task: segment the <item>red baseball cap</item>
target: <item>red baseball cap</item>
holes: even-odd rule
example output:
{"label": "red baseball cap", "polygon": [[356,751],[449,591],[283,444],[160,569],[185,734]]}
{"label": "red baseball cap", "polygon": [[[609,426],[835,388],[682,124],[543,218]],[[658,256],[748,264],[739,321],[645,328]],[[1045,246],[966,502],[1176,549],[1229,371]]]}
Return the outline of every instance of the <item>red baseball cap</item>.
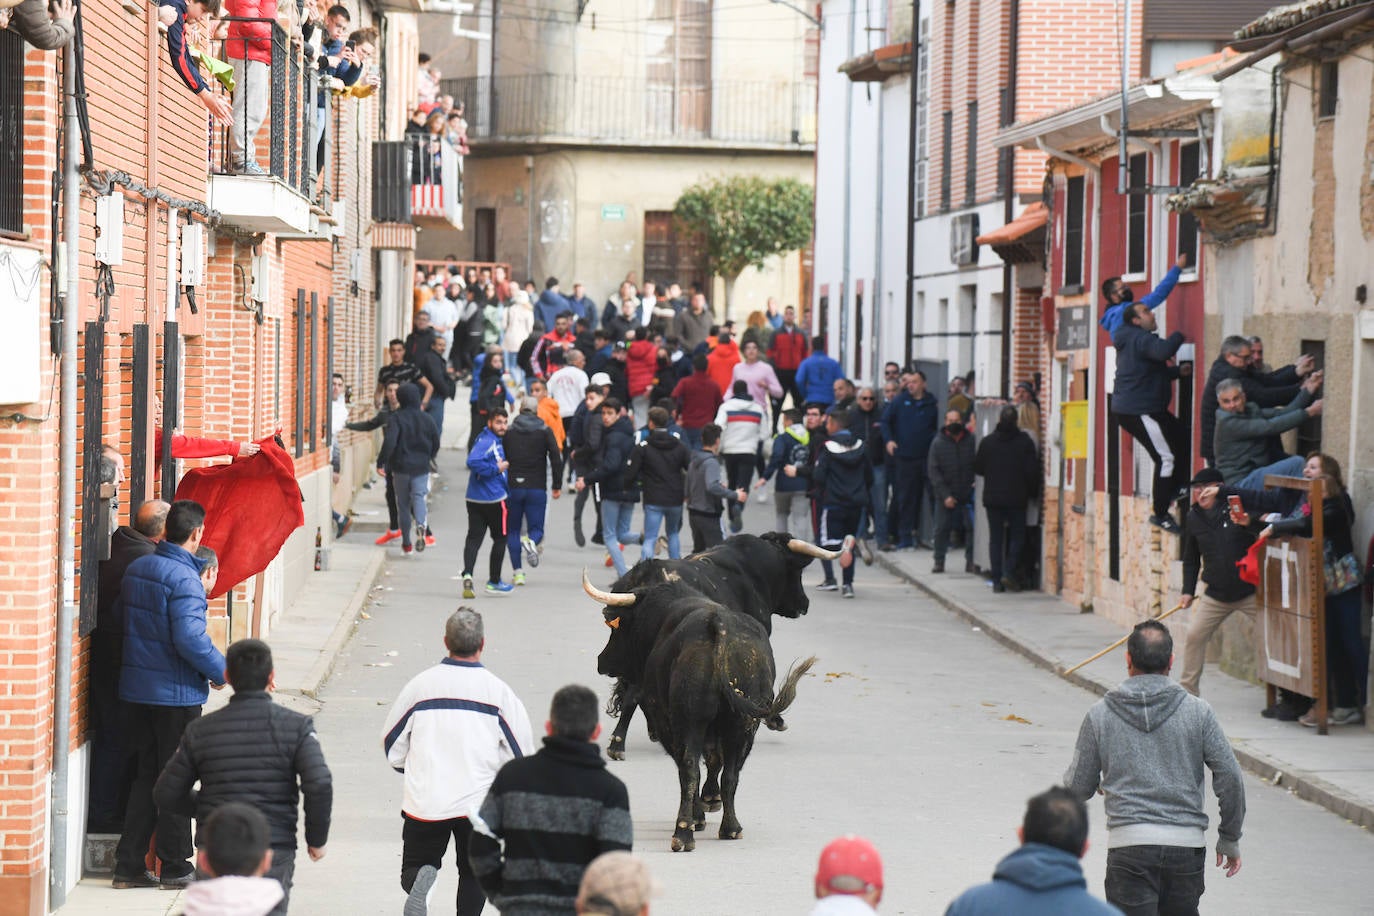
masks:
{"label": "red baseball cap", "polygon": [[867,839],[854,835],[845,835],[834,840],[824,848],[821,854],[815,881],[817,885],[839,894],[861,894],[873,889],[883,889],[882,860],[877,850]]}

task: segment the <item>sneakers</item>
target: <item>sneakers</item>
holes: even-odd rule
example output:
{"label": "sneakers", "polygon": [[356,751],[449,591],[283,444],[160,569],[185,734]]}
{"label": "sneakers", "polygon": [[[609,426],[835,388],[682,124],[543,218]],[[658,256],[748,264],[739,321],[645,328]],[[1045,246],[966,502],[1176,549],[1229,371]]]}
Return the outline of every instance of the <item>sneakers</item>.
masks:
{"label": "sneakers", "polygon": [[968,574],[977,574],[978,568],[972,559],[966,560],[965,571]]}
{"label": "sneakers", "polygon": [[575,542],[578,547],[584,547],[586,543],[586,539],[583,530],[581,517],[574,517],[574,538]]}
{"label": "sneakers", "polygon": [[816,589],[820,591],[834,591],[838,590],[838,583],[832,579],[828,579],[819,584]]}
{"label": "sneakers", "polygon": [[1151,515],[1149,518],[1149,523],[1171,534],[1179,534],[1181,530],[1177,522],[1169,514],[1163,515]]}
{"label": "sneakers", "polygon": [[398,529],[389,530],[375,540],[375,544],[380,546],[384,545],[391,541],[401,537],[402,532]]}
{"label": "sneakers", "polygon": [[[403,556],[408,556],[412,555],[414,549],[412,545],[408,544],[403,544],[402,547]],[[423,544],[423,539],[421,539],[421,544]]]}
{"label": "sneakers", "polygon": [[498,595],[507,594],[513,591],[514,586],[503,581],[489,582],[485,586],[486,593],[490,595]]}
{"label": "sneakers", "polygon": [[417,551],[423,552],[427,546],[428,536],[424,525],[417,523],[415,537],[415,547]]}
{"label": "sneakers", "polygon": [[853,535],[846,535],[842,543],[840,556],[838,561],[842,569],[847,569],[852,566],[854,557],[853,556],[856,540]]}
{"label": "sneakers", "polygon": [[513,573],[513,586],[524,586],[526,583],[526,574],[522,571],[517,571]]}
{"label": "sneakers", "polygon": [[437,877],[437,869],[433,866],[427,865],[420,868],[417,873],[403,909],[404,916],[427,916],[429,899],[435,886]]}
{"label": "sneakers", "polygon": [[760,488],[752,498],[759,504],[768,504],[768,493],[766,488]]}
{"label": "sneakers", "polygon": [[612,557],[609,551],[606,550],[604,558],[604,566],[610,569],[614,565]]}
{"label": "sneakers", "polygon": [[874,561],[874,554],[871,541],[866,538],[861,538],[858,542],[860,557],[866,566],[871,566]]}
{"label": "sneakers", "polygon": [[1006,592],[1006,588],[1001,581],[995,581],[992,585],[993,592],[998,594]]}
{"label": "sneakers", "polygon": [[1363,717],[1361,709],[1357,707],[1335,707],[1330,713],[1327,724],[1334,725],[1354,725],[1362,723]]}
{"label": "sneakers", "polygon": [[604,541],[599,528],[597,529],[589,539],[592,544],[599,546],[604,546]]}
{"label": "sneakers", "polygon": [[879,552],[893,552],[898,548],[891,541],[882,543],[879,547]]}
{"label": "sneakers", "polygon": [[1020,583],[1012,577],[1006,576],[1001,579],[1000,583],[1006,591],[1009,591],[1014,593],[1019,592],[1022,590]]}
{"label": "sneakers", "polygon": [[194,872],[189,872],[183,875],[174,877],[161,876],[158,882],[158,887],[163,890],[184,890],[196,881]]}
{"label": "sneakers", "polygon": [[855,596],[855,592],[853,586],[849,584],[842,585],[840,590],[842,598],[849,599],[853,599]]}
{"label": "sneakers", "polygon": [[1277,721],[1298,721],[1301,715],[1297,706],[1288,700],[1281,700],[1260,712],[1263,717],[1273,719]]}
{"label": "sneakers", "polygon": [[1315,706],[1296,719],[1301,726],[1309,728],[1316,728],[1318,725],[1317,715]]}
{"label": "sneakers", "polygon": [[116,889],[149,888],[159,886],[159,880],[147,871],[137,876],[126,877],[115,874],[112,881],[112,887]]}
{"label": "sneakers", "polygon": [[741,532],[743,527],[742,516],[742,508],[737,503],[729,508],[729,529],[733,535]]}
{"label": "sneakers", "polygon": [[473,579],[471,575],[464,574],[462,578],[463,585],[462,596],[465,599],[474,599],[475,595]]}
{"label": "sneakers", "polygon": [[540,558],[540,554],[536,544],[528,535],[520,537],[520,541],[522,548],[525,561],[533,568],[538,566]]}
{"label": "sneakers", "polygon": [[234,163],[230,170],[240,175],[253,176],[265,176],[269,174],[255,161],[250,160],[243,163]]}

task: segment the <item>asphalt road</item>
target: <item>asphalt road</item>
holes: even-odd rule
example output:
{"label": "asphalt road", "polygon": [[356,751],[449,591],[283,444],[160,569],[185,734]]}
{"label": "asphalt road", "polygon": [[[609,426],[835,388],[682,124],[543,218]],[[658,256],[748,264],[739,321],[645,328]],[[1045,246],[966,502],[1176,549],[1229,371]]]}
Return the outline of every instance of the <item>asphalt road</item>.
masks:
{"label": "asphalt road", "polygon": [[[881,913],[939,913],[964,887],[989,879],[996,861],[1012,849],[1026,799],[1062,778],[1081,718],[1094,697],[1023,661],[879,569],[859,567],[854,601],[815,591],[807,617],[775,621],[773,643],[780,670],[796,658],[816,653],[821,661],[801,684],[784,733],[761,730],[741,779],[737,806],[745,836],[736,842],[715,839],[720,815],[712,813],[693,853],[668,851],[677,795],[675,768],[638,723],[631,729],[626,760],[609,766],[629,787],[637,846],[663,887],[654,914],[778,914],[808,912],[816,857],[827,840],[850,831],[868,836],[884,855],[887,887]],[[466,527],[460,453],[445,450],[431,508],[439,543],[407,560],[395,549],[377,597],[323,692],[317,724],[335,779],[334,829],[323,862],[298,861],[293,914],[396,913],[405,899],[399,888],[401,778],[387,766],[380,747],[380,728],[387,709],[406,680],[443,656],[442,621],[460,602],[461,541]],[[605,698],[609,684],[594,668],[606,635],[599,609],[578,587],[584,565],[602,587],[613,579],[599,549],[572,545],[569,497],[551,504],[547,551],[526,586],[503,598],[480,595],[472,602],[487,622],[486,665],[515,688],[539,728],[554,690],[567,683],[585,683]],[[1372,911],[1357,873],[1374,855],[1374,837],[1317,807],[1247,776],[1248,813],[1242,845],[1244,869],[1232,880],[1212,869],[1202,911],[1210,914],[1340,914]],[[1093,801],[1091,848],[1083,861],[1090,889],[1100,896],[1106,849],[1101,803]],[[435,912],[450,912],[456,874],[451,859],[441,874]],[[762,531],[772,519],[771,504],[746,512],[747,530]],[[822,578],[814,563],[805,580],[813,586]]]}

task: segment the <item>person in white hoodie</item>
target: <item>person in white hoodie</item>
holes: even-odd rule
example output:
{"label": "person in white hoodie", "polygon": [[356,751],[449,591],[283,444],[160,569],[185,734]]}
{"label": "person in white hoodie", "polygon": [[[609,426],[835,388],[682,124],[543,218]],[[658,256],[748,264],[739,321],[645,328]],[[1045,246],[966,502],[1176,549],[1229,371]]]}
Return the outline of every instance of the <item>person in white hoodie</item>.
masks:
{"label": "person in white hoodie", "polygon": [[511,301],[505,312],[502,343],[506,351],[505,364],[517,385],[524,386],[524,373],[518,365],[518,355],[521,347],[533,331],[535,315],[527,293],[522,290],[517,290],[512,293]]}
{"label": "person in white hoodie", "polygon": [[[768,438],[768,410],[752,399],[748,381],[736,380],[732,388],[732,396],[723,402],[717,413],[715,423],[722,429],[720,454],[724,457],[728,489],[748,492],[757,462],[757,458]],[[734,502],[729,505],[730,528],[733,534],[742,530],[743,502]]]}
{"label": "person in white hoodie", "polygon": [[186,890],[183,916],[264,916],[272,911],[282,899],[284,893],[280,882],[264,876],[271,864],[272,854],[269,846],[270,830],[265,816],[253,806],[242,802],[229,802],[216,808],[201,827],[201,846],[197,861],[199,870],[210,877],[190,883]]}

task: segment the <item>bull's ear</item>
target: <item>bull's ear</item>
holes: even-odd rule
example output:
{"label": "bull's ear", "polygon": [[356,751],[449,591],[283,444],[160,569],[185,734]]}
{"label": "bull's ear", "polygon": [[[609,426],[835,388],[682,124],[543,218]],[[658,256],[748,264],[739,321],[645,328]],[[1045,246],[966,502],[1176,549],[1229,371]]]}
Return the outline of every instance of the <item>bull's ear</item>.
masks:
{"label": "bull's ear", "polygon": [[618,630],[622,617],[618,616],[613,619],[604,620],[607,626],[614,630]]}

